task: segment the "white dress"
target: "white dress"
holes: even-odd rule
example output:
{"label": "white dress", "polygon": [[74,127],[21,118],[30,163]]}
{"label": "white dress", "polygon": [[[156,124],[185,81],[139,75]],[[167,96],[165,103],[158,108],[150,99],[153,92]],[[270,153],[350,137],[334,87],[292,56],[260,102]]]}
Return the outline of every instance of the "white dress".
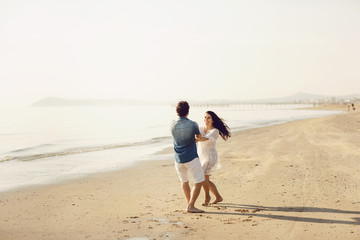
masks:
{"label": "white dress", "polygon": [[198,153],[201,164],[203,168],[205,176],[206,175],[210,175],[211,170],[215,167],[215,169],[221,168],[220,167],[220,163],[216,149],[216,142],[219,136],[219,130],[215,128],[205,133],[204,130],[205,127],[200,127],[200,132],[202,136],[209,139],[209,140],[198,142]]}

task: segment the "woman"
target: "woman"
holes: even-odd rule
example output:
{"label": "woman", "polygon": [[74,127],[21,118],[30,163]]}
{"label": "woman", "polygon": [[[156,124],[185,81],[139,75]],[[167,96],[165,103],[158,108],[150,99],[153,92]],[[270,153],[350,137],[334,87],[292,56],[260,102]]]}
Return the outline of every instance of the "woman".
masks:
{"label": "woman", "polygon": [[206,206],[209,204],[211,198],[209,192],[209,190],[214,194],[216,198],[211,204],[214,204],[222,201],[223,199],[219,193],[216,186],[213,182],[209,180],[211,170],[215,167],[220,169],[220,164],[218,156],[216,149],[216,141],[219,135],[226,141],[231,135],[229,127],[225,124],[223,120],[217,116],[213,111],[207,111],[204,120],[205,126],[200,127],[200,131],[202,138],[197,139],[198,145],[198,153],[200,160],[202,166],[204,171],[205,179],[203,186],[205,193],[205,201],[203,205]]}

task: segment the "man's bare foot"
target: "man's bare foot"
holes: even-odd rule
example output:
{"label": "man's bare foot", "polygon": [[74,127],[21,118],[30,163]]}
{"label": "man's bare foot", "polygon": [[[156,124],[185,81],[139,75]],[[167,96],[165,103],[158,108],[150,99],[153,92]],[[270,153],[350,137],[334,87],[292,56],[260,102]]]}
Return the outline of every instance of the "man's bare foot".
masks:
{"label": "man's bare foot", "polygon": [[215,204],[219,202],[222,202],[223,200],[223,198],[221,197],[217,198],[210,204]]}
{"label": "man's bare foot", "polygon": [[196,207],[190,208],[188,207],[186,211],[190,213],[203,213],[204,211],[200,209],[194,208]]}
{"label": "man's bare foot", "polygon": [[211,198],[209,195],[207,198],[206,196],[204,203],[203,202],[202,206],[208,206],[211,199]]}

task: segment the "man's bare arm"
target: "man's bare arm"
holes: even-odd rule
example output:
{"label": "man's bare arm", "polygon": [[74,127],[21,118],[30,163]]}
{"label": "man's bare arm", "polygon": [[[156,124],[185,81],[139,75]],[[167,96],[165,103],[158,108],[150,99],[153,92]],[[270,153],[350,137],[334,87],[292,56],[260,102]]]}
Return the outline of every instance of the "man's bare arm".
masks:
{"label": "man's bare arm", "polygon": [[210,140],[208,138],[202,137],[201,133],[197,135],[195,135],[196,142],[200,142]]}

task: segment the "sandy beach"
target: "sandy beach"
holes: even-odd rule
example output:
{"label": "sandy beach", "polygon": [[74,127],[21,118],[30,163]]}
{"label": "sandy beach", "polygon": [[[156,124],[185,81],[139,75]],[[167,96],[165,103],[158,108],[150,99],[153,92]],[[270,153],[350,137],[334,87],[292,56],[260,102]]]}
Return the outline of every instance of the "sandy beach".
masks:
{"label": "sandy beach", "polygon": [[327,239],[360,239],[360,112],[356,111],[333,116],[297,121],[279,125],[248,130],[237,133],[228,141],[218,140],[218,151],[223,167],[211,176],[225,200],[221,203],[207,207],[200,206],[205,196],[202,192],[196,205],[207,212],[200,214],[190,214],[185,212],[186,203],[174,168],[173,159],[145,162],[128,169],[114,172],[99,174],[58,184],[27,188],[0,194],[0,240],[41,239],[53,240],[77,239],[150,239]]}

